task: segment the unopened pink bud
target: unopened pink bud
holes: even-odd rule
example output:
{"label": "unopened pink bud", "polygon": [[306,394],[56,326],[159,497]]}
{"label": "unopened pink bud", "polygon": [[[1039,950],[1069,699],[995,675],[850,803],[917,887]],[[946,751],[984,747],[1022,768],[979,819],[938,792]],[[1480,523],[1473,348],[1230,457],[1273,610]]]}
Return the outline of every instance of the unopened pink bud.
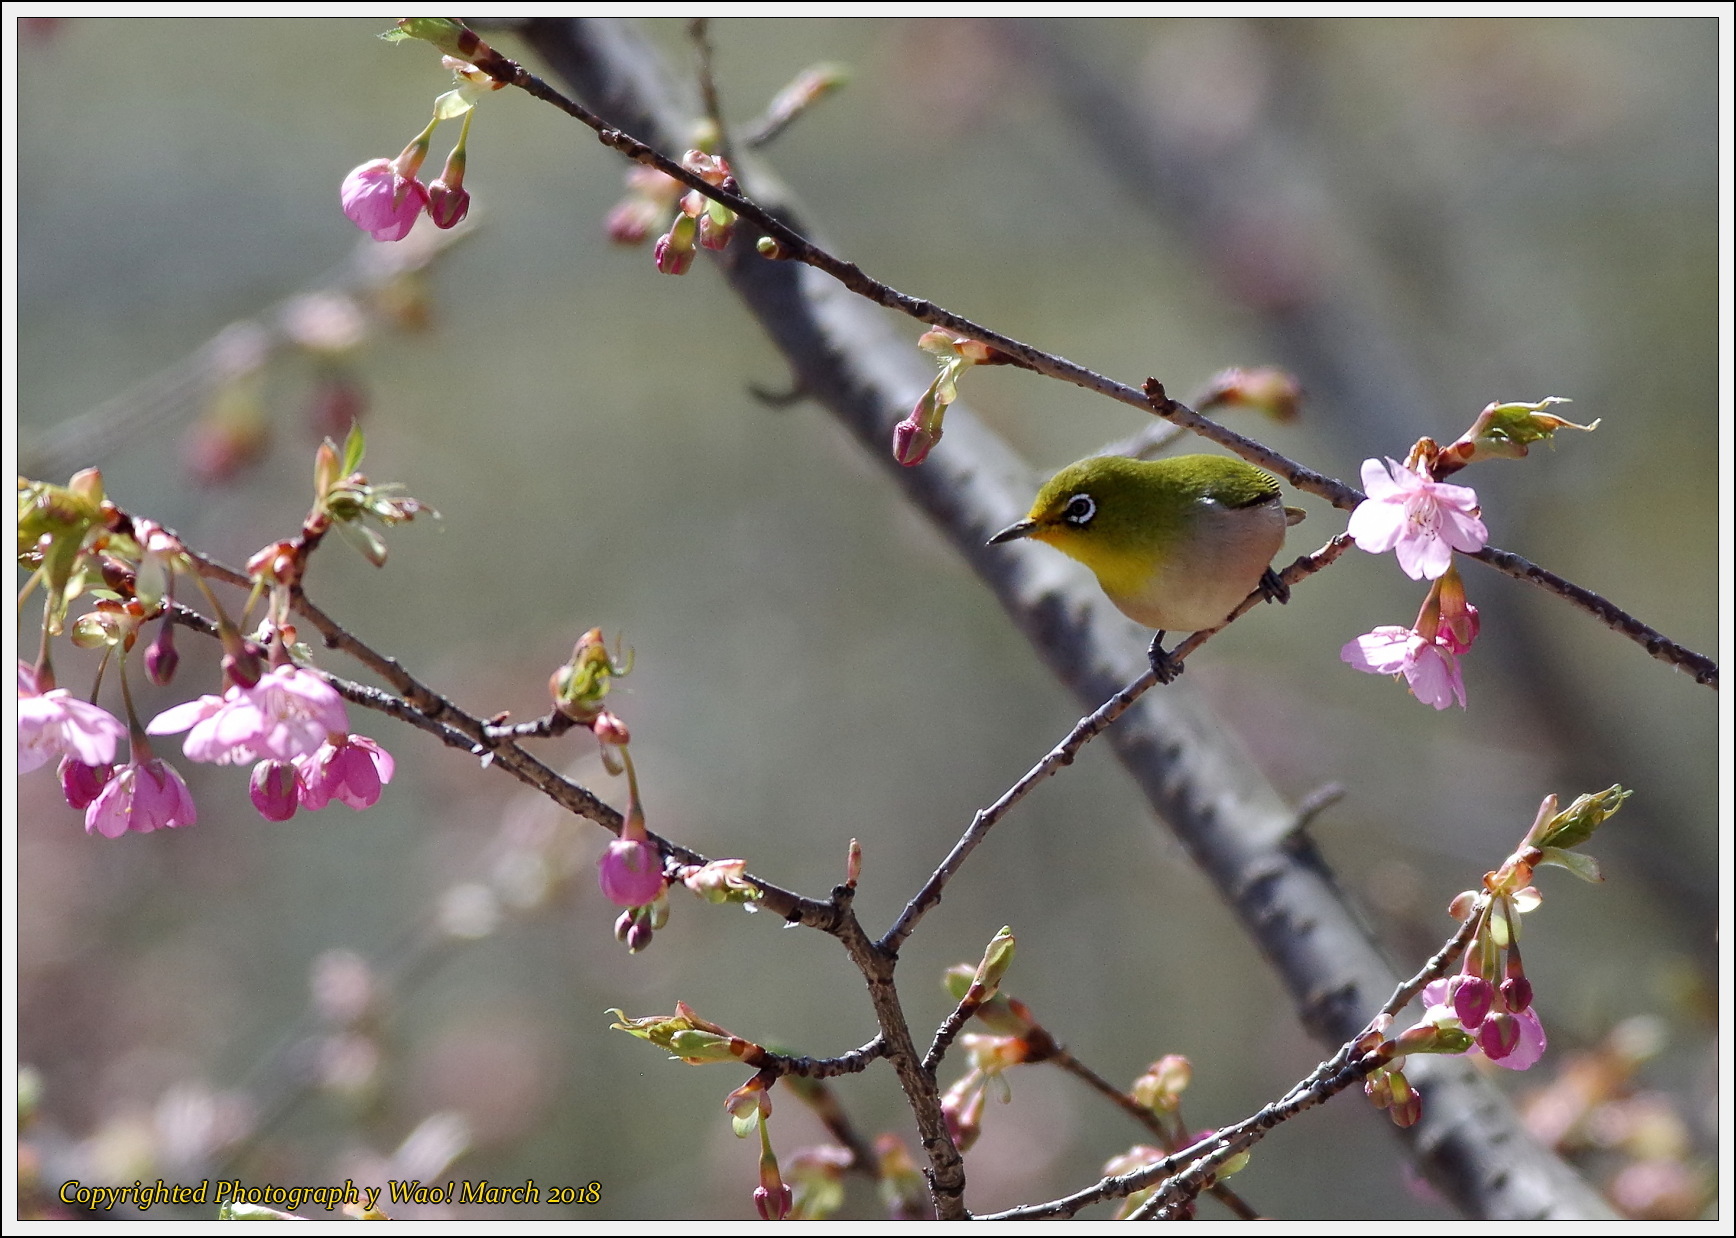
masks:
{"label": "unopened pink bud", "polygon": [[244,656],[225,654],[221,661],[222,670],[227,681],[243,689],[249,689],[257,684],[263,672],[263,667],[260,660],[253,651],[249,650]]}
{"label": "unopened pink bud", "polygon": [[654,246],[654,262],[658,271],[665,274],[682,275],[692,266],[695,252],[690,243],[685,249],[675,240],[673,232],[660,236]]}
{"label": "unopened pink bud", "polygon": [[290,819],[297,811],[299,804],[297,772],[295,766],[288,761],[266,760],[258,763],[252,772],[249,791],[253,804],[265,819],[278,822]]}
{"label": "unopened pink bud", "polygon": [[1402,1101],[1395,1097],[1393,1102],[1388,1108],[1388,1114],[1393,1123],[1402,1128],[1414,1126],[1420,1119],[1422,1110],[1420,1094],[1411,1088]]}
{"label": "unopened pink bud", "polygon": [[912,418],[902,421],[895,426],[893,444],[893,454],[896,461],[903,466],[910,467],[921,463],[939,440],[941,433],[927,431]]}
{"label": "unopened pink bud", "polygon": [[1468,1030],[1475,1031],[1481,1026],[1491,1011],[1494,1000],[1494,987],[1487,981],[1475,976],[1463,975],[1450,983],[1454,1011],[1463,1026]]}
{"label": "unopened pink bud", "polygon": [[466,217],[470,204],[470,194],[460,186],[450,186],[443,180],[436,180],[428,188],[428,215],[438,228],[449,229],[455,226]]}
{"label": "unopened pink bud", "polygon": [[418,148],[414,142],[397,161],[376,159],[351,171],[341,186],[340,197],[344,213],[359,227],[368,232],[378,241],[398,241],[408,235],[428,200],[427,190],[414,176],[428,148],[425,139]]}
{"label": "unopened pink bud", "polygon": [[769,1191],[763,1186],[756,1188],[754,1194],[755,1207],[762,1219],[773,1221],[783,1220],[790,1212],[793,1206],[793,1191],[787,1184],[780,1183],[777,1189]]}
{"label": "unopened pink bud", "polygon": [[733,236],[735,224],[733,217],[726,222],[719,223],[709,211],[698,219],[698,241],[701,247],[716,251],[726,249]]}
{"label": "unopened pink bud", "polygon": [[1510,1014],[1497,1012],[1484,1021],[1478,1032],[1478,1045],[1489,1059],[1498,1061],[1509,1056],[1518,1047],[1521,1031],[1518,1021]]}
{"label": "unopened pink bud", "polygon": [[599,862],[599,883],[603,893],[613,903],[626,907],[638,907],[651,903],[664,889],[662,863],[656,847],[647,841],[619,838],[609,844]]}
{"label": "unopened pink bud", "polygon": [[147,648],[145,654],[145,665],[147,676],[152,682],[160,686],[166,686],[171,682],[178,666],[178,655],[173,638],[174,625],[165,618],[159,636]]}
{"label": "unopened pink bud", "polygon": [[601,743],[618,746],[624,746],[630,742],[630,733],[625,723],[611,712],[605,710],[591,723],[593,731]]}
{"label": "unopened pink bud", "polygon": [[1533,998],[1533,988],[1527,977],[1522,974],[1511,975],[1501,983],[1500,990],[1503,999],[1509,1010],[1515,1013],[1523,1012],[1531,1006]]}
{"label": "unopened pink bud", "polygon": [[629,953],[636,954],[650,945],[654,934],[652,926],[642,919],[636,919],[629,929],[624,940],[628,947]]}

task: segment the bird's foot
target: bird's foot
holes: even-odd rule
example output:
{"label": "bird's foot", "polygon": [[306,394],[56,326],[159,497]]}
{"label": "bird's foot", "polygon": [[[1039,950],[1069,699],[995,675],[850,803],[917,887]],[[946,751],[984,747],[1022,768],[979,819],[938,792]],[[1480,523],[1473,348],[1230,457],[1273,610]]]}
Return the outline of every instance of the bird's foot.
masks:
{"label": "bird's foot", "polygon": [[1287,604],[1290,599],[1291,593],[1289,586],[1269,567],[1264,570],[1257,587],[1267,601]]}
{"label": "bird's foot", "polygon": [[1175,660],[1161,646],[1167,632],[1158,631],[1152,641],[1148,650],[1148,659],[1157,683],[1166,685],[1173,682],[1185,669],[1184,664]]}

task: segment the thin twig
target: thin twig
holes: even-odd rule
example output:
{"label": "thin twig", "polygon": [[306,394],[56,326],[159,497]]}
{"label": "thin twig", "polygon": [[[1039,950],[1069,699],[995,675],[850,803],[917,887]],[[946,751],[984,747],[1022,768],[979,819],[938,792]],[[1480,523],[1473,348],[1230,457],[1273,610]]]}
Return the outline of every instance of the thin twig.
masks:
{"label": "thin twig", "polygon": [[965,1024],[980,1008],[984,999],[983,994],[975,997],[968,993],[947,1016],[937,1030],[930,1047],[923,1059],[922,1065],[924,1070],[933,1073],[944,1058],[946,1052]]}
{"label": "thin twig", "polygon": [[1024,1206],[976,1218],[991,1220],[1066,1218],[1092,1204],[1158,1186],[1151,1199],[1159,1208],[1201,1188],[1206,1180],[1229,1159],[1257,1143],[1268,1131],[1350,1087],[1389,1060],[1375,1054],[1357,1054],[1359,1042],[1386,1016],[1395,1016],[1429,983],[1439,978],[1464,950],[1476,928],[1473,915],[1417,973],[1399,985],[1369,1024],[1295,1085],[1281,1098],[1241,1121],[1213,1134],[1206,1149],[1197,1144],[1131,1173],[1107,1178],[1072,1195],[1041,1204]]}
{"label": "thin twig", "polygon": [[[618,835],[623,825],[622,815],[581,785],[574,783],[512,742],[490,736],[488,725],[418,680],[395,659],[381,654],[342,627],[297,589],[292,591],[292,608],[315,626],[328,648],[340,649],[387,680],[395,691],[389,693],[324,672],[319,672],[345,699],[396,718],[425,731],[451,746],[478,756],[539,791],[564,808]],[[759,905],[788,920],[835,933],[834,904],[805,897],[751,875],[743,875],[760,893]],[[242,588],[251,587],[249,576],[187,547],[181,545],[198,574]],[[661,853],[685,865],[703,866],[711,861],[704,854],[647,831]],[[215,636],[216,626],[179,604],[173,604],[178,623]],[[130,520],[131,516],[117,508],[118,517]]]}
{"label": "thin twig", "polygon": [[[1641,645],[1654,658],[1688,671],[1698,683],[1717,688],[1718,666],[1713,660],[1682,646],[1596,594],[1513,553],[1493,546],[1467,555],[1510,576],[1552,592],[1602,621],[1606,626]],[[1359,490],[1302,466],[1255,441],[1206,418],[1169,397],[1158,379],[1148,379],[1146,387],[1154,412],[1229,449],[1290,482],[1294,487],[1320,496],[1343,510],[1352,510],[1367,497]]]}
{"label": "thin twig", "polygon": [[[1063,739],[988,807],[978,811],[968,828],[921,889],[917,892],[879,943],[882,949],[896,951],[927,912],[939,903],[946,885],[991,828],[1038,784],[1072,762],[1080,749],[1130,708],[1157,680],[1149,669],[1113,695],[1091,713],[1080,719]],[[1293,585],[1329,565],[1347,549],[1351,541],[1340,534],[1315,553],[1300,557],[1278,575],[1286,585]],[[1231,622],[1264,600],[1264,594],[1256,589],[1218,627],[1193,633],[1170,653],[1171,661],[1178,664]]]}
{"label": "thin twig", "polygon": [[[1154,1112],[1101,1076],[1067,1050],[1059,1047],[1054,1053],[1045,1059],[1082,1081],[1121,1109],[1151,1133],[1165,1149],[1170,1147],[1172,1137]],[[1214,1183],[1207,1190],[1241,1220],[1257,1220],[1263,1215],[1223,1183]]]}

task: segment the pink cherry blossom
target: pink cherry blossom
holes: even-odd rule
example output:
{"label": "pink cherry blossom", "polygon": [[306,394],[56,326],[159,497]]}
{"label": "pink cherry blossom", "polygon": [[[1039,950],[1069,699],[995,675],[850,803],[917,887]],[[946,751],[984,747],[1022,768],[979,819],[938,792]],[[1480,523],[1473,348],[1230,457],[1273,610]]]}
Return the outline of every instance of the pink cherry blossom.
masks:
{"label": "pink cherry blossom", "polygon": [[611,842],[599,862],[599,883],[603,893],[612,902],[623,907],[636,907],[652,903],[664,889],[662,864],[656,846],[645,839],[619,838]]}
{"label": "pink cherry blossom", "polygon": [[1445,642],[1429,639],[1412,629],[1389,625],[1384,625],[1345,644],[1341,651],[1341,660],[1361,671],[1378,674],[1404,675],[1412,693],[1418,700],[1439,710],[1447,708],[1456,700],[1461,709],[1466,706],[1464,686],[1456,656]]}
{"label": "pink cherry blossom", "polygon": [[82,811],[96,799],[113,776],[113,767],[107,764],[99,765],[89,765],[70,757],[62,757],[58,770],[64,797],[71,808]]}
{"label": "pink cherry blossom", "polygon": [[345,735],[335,743],[329,739],[313,754],[297,759],[300,803],[311,811],[322,809],[334,798],[357,810],[371,807],[380,797],[382,785],[391,781],[395,768],[395,761],[376,741],[364,736]]}
{"label": "pink cherry blossom", "polygon": [[379,158],[355,168],[345,178],[339,191],[344,215],[378,241],[399,241],[407,236],[429,201],[429,192],[417,178],[400,175],[393,160]]}
{"label": "pink cherry blossom", "polygon": [[178,772],[160,759],[152,759],[143,763],[131,762],[121,767],[86,810],[86,832],[117,838],[128,831],[143,832],[195,824],[198,816],[192,798]]}
{"label": "pink cherry blossom", "polygon": [[93,767],[112,763],[117,742],[127,733],[123,724],[102,708],[74,697],[68,690],[57,688],[38,694],[34,670],[20,661],[18,713],[19,739],[18,773],[29,772],[64,754]]}
{"label": "pink cherry blossom", "polygon": [[1362,550],[1375,554],[1394,549],[1401,567],[1412,579],[1437,579],[1450,567],[1452,551],[1475,552],[1487,543],[1488,531],[1481,519],[1475,492],[1471,488],[1434,481],[1394,461],[1369,459],[1362,464],[1362,481],[1368,497],[1352,513],[1346,530]]}
{"label": "pink cherry blossom", "polygon": [[315,752],[331,733],[347,733],[347,716],[341,696],[314,672],[287,664],[267,671],[250,689],[232,685],[222,697],[204,696],[161,713],[145,727],[150,735],[189,731],[183,750],[189,759],[220,764],[242,764],[264,759],[286,761]]}

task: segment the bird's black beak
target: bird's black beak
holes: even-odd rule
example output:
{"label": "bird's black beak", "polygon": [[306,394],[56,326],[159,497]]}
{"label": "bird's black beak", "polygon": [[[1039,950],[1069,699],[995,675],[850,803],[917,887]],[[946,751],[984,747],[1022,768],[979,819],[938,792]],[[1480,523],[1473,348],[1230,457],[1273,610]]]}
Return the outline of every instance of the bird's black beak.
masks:
{"label": "bird's black beak", "polygon": [[1037,527],[1037,522],[1026,518],[1011,525],[992,536],[988,541],[989,545],[1001,544],[1011,540],[1027,536]]}

